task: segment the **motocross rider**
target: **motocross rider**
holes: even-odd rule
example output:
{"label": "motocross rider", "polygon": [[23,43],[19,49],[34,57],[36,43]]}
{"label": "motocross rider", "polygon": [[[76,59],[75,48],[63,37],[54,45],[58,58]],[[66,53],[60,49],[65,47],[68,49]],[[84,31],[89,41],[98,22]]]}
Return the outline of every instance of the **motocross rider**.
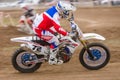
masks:
{"label": "motocross rider", "polygon": [[[62,1],[58,1],[56,5],[54,6],[53,6],[41,14],[36,16],[35,20],[34,18],[33,26],[33,30],[39,37],[52,45],[53,46],[49,48],[51,48],[50,53],[49,62],[48,60],[49,64],[53,65],[51,64],[62,64],[63,62],[62,60],[58,60],[56,57],[56,55],[59,49],[58,48],[59,42],[58,38],[53,34],[56,34],[55,30],[56,31],[64,36],[66,36],[70,34],[62,28],[60,24],[60,21],[58,21],[62,18],[67,18],[69,16],[69,12],[72,11],[74,11],[76,9],[70,2]],[[50,29],[53,27],[54,27],[54,29]]]}
{"label": "motocross rider", "polygon": [[[19,7],[21,7],[21,10],[22,8],[24,12],[22,16],[26,16],[24,17],[26,18],[28,23],[29,23],[30,26],[32,26],[33,21],[35,17],[36,13],[33,8],[32,8],[25,4],[23,4]],[[22,24],[22,21],[25,21],[23,20],[21,20],[21,22]],[[22,17],[20,18],[22,19]]]}

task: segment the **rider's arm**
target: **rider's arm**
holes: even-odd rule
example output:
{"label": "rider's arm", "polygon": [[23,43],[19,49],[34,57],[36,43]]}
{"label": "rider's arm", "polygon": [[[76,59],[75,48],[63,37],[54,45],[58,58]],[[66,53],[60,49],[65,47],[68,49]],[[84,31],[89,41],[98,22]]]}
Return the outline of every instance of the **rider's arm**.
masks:
{"label": "rider's arm", "polygon": [[67,35],[67,32],[59,25],[55,23],[52,24],[54,24],[54,28],[55,28],[57,32],[65,36]]}
{"label": "rider's arm", "polygon": [[56,13],[53,18],[53,22],[52,22],[54,27],[57,32],[65,36],[68,34],[67,31],[64,30],[60,25],[59,19],[60,19],[59,15]]}
{"label": "rider's arm", "polygon": [[48,31],[52,33],[53,34],[55,34],[55,30],[54,32],[53,30],[49,28]]}

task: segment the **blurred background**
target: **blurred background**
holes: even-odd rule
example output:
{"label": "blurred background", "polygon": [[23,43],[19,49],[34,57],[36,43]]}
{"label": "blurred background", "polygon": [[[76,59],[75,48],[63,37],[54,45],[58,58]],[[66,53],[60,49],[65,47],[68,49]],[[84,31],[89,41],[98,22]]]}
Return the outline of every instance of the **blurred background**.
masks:
{"label": "blurred background", "polygon": [[[0,25],[5,26],[11,24],[9,25],[14,25],[18,24],[15,22],[16,20],[15,18],[14,20],[10,13],[5,13],[4,10],[21,10],[20,6],[25,4],[26,5],[27,5],[33,8],[34,9],[38,9],[42,8],[41,9],[49,7],[53,5],[55,5],[56,1],[60,1],[58,0],[0,0]],[[84,8],[87,7],[117,7],[115,6],[119,7],[120,5],[120,0],[66,0],[64,1],[69,1],[73,3],[75,6]],[[6,19],[7,17],[7,21]],[[21,14],[22,16],[22,13]]]}
{"label": "blurred background", "polygon": [[[119,6],[120,4],[120,0],[64,0],[66,1],[70,1],[75,3],[76,1],[79,5],[83,6],[97,6],[100,5],[98,6],[103,5],[107,5],[111,6],[109,5],[114,6]],[[4,7],[11,6],[11,7],[14,6],[19,6],[19,4],[27,3],[28,4],[35,5],[44,3],[49,2],[58,1],[60,0],[0,0],[0,2],[1,6],[0,7]],[[9,4],[10,3],[12,4]],[[85,4],[86,4],[87,5],[85,5]]]}

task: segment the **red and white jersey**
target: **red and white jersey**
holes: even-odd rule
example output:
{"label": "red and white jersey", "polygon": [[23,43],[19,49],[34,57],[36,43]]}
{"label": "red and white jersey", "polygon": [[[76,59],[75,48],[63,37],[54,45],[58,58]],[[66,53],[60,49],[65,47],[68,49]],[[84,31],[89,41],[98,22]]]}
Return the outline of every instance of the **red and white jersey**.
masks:
{"label": "red and white jersey", "polygon": [[44,30],[46,30],[54,34],[55,31],[50,28],[53,27],[54,27],[57,32],[65,36],[67,35],[67,33],[60,25],[60,20],[59,22],[60,18],[59,14],[55,6],[54,6],[52,7],[46,11],[42,13],[42,14],[37,16],[34,21],[33,24],[33,29],[35,32],[35,34],[36,32],[38,36],[41,36],[41,32]]}

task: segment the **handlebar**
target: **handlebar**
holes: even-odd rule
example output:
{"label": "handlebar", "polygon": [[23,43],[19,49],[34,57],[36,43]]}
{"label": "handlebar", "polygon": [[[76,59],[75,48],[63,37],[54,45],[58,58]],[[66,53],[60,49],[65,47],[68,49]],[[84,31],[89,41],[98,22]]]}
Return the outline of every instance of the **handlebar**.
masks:
{"label": "handlebar", "polygon": [[75,14],[71,13],[71,17],[67,20],[71,22],[72,21],[74,21],[74,15]]}
{"label": "handlebar", "polygon": [[74,15],[75,14],[71,13],[71,17],[67,20],[70,22],[71,30],[75,35],[76,33],[76,37],[80,37],[83,38],[83,32],[82,31],[74,21]]}

